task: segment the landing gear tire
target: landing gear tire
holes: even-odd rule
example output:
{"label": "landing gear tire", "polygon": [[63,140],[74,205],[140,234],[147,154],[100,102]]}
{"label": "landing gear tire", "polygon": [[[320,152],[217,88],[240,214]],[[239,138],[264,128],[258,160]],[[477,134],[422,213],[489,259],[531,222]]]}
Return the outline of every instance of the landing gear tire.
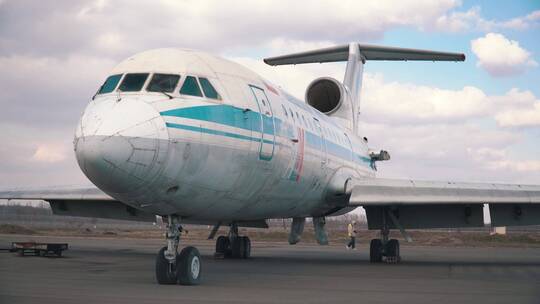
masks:
{"label": "landing gear tire", "polygon": [[237,237],[231,240],[231,257],[234,258],[239,258],[237,259],[243,258],[245,248],[245,244],[243,240],[243,237]]}
{"label": "landing gear tire", "polygon": [[230,243],[229,238],[228,238],[224,236],[219,236],[216,241],[216,245],[215,252],[218,254],[225,254],[230,245]]}
{"label": "landing gear tire", "polygon": [[251,252],[251,243],[249,237],[241,237],[242,241],[244,245],[243,248],[244,246],[243,258],[246,259],[250,258]]}
{"label": "landing gear tire", "polygon": [[387,243],[385,249],[385,253],[387,260],[387,262],[392,263],[399,263],[401,258],[400,257],[400,248],[399,241],[395,239],[390,239]]}
{"label": "landing gear tire", "polygon": [[216,248],[215,250],[216,256],[222,256],[227,258],[248,259],[251,255],[251,242],[249,238],[245,236],[238,236],[231,240],[231,238],[224,236],[219,236],[216,241]]}
{"label": "landing gear tire", "polygon": [[[158,253],[156,260],[156,265],[155,269],[156,273],[156,277],[158,284],[176,284],[177,280],[177,263],[171,263],[166,259],[164,254],[168,247],[163,247]],[[178,257],[177,260],[178,263]]]}
{"label": "landing gear tire", "polygon": [[190,246],[184,248],[179,255],[177,259],[178,266],[177,273],[177,277],[179,284],[184,285],[196,285],[200,284],[201,279],[202,265],[199,251],[194,247]]}
{"label": "landing gear tire", "polygon": [[372,239],[370,243],[370,262],[373,263],[378,263],[382,262],[382,251],[383,247],[381,239]]}

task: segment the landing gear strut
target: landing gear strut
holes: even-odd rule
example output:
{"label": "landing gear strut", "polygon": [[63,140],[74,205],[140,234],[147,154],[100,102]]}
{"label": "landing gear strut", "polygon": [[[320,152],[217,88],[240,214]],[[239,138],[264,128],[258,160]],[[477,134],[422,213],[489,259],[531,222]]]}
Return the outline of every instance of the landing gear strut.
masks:
{"label": "landing gear strut", "polygon": [[372,239],[370,243],[370,262],[375,263],[382,262],[384,257],[387,263],[399,263],[401,259],[400,254],[400,250],[399,241],[396,239],[389,239],[389,233],[388,216],[387,212],[391,212],[385,206],[382,212],[382,216],[381,239]]}
{"label": "landing gear strut", "polygon": [[194,247],[185,247],[178,255],[178,248],[182,227],[179,222],[179,216],[171,215],[167,217],[168,222],[166,227],[167,231],[166,234],[167,246],[160,249],[157,256],[155,269],[157,282],[160,284],[174,284],[178,283],[182,285],[199,285],[201,278],[201,259],[198,250]]}
{"label": "landing gear strut", "polygon": [[245,236],[238,236],[238,227],[236,223],[230,225],[229,236],[219,236],[216,241],[215,255],[226,258],[231,258],[246,259],[250,257],[251,251],[251,243],[249,238]]}

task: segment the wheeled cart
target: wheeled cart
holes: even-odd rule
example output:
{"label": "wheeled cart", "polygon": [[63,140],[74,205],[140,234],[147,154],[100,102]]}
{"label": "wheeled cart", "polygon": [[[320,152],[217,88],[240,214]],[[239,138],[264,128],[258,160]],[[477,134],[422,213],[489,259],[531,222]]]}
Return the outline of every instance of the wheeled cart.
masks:
{"label": "wheeled cart", "polygon": [[55,255],[53,256],[61,257],[63,251],[68,249],[68,243],[47,243],[25,242],[12,242],[11,251],[17,253],[21,256],[29,255],[42,256],[50,256]]}

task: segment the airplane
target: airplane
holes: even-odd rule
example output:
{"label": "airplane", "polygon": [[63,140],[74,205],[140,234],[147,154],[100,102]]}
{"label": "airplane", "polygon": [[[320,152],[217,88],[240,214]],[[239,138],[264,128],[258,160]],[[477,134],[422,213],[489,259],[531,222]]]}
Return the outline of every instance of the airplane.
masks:
{"label": "airplane", "polygon": [[361,88],[364,65],[372,60],[409,61],[465,61],[465,54],[360,44],[354,43],[264,59],[271,66],[314,63],[347,62],[343,82],[326,76],[313,80],[306,89],[305,102],[294,97],[276,85],[237,63],[199,51],[175,48],[149,50],[128,58],[116,66],[88,104],[77,126],[73,143],[77,161],[82,171],[95,186],[90,188],[50,187],[43,189],[9,189],[0,192],[1,199],[31,199],[49,201],[54,214],[154,222],[156,215],[162,216],[166,225],[166,245],[158,251],[155,264],[155,275],[158,284],[196,285],[201,283],[202,263],[199,251],[191,246],[179,250],[183,224],[214,225],[208,238],[213,240],[220,226],[229,226],[229,233],[216,238],[216,253],[229,258],[248,258],[251,254],[251,243],[248,237],[239,235],[238,227],[268,227],[266,219],[293,218],[288,243],[296,245],[300,240],[307,219],[311,217],[317,242],[322,245],[328,244],[325,222],[326,217],[342,215],[362,206],[365,210],[369,229],[380,231],[380,237],[370,241],[370,262],[400,262],[399,240],[389,238],[389,230],[396,229],[410,242],[409,228],[484,227],[483,206],[488,203],[492,226],[504,226],[540,224],[540,185],[491,184],[385,179],[376,177],[377,162],[390,160],[389,152],[370,150],[367,140],[359,133]]}

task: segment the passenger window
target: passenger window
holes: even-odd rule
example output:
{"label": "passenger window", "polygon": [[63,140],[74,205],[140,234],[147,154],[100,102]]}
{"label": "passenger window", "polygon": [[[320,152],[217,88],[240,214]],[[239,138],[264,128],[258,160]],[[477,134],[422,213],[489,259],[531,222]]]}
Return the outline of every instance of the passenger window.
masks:
{"label": "passenger window", "polygon": [[180,91],[181,94],[186,95],[197,96],[202,97],[202,93],[197,82],[196,78],[192,76],[187,76],[185,81],[184,82]]}
{"label": "passenger window", "polygon": [[166,92],[168,93],[173,92],[181,76],[177,75],[167,74],[161,74],[157,73],[152,76],[152,79],[147,87],[147,91],[152,92]]}
{"label": "passenger window", "polygon": [[205,96],[212,99],[221,99],[218,93],[207,78],[204,78],[200,77],[199,80],[203,91]]}
{"label": "passenger window", "polygon": [[116,74],[118,75],[113,75],[109,76],[101,87],[98,93],[99,94],[103,94],[113,92],[116,87],[122,75],[123,74]]}
{"label": "passenger window", "polygon": [[289,118],[288,117],[288,114],[286,108],[282,105],[281,104],[282,108],[282,109],[284,113],[285,117]]}
{"label": "passenger window", "polygon": [[294,123],[295,120],[294,115],[291,109],[289,107],[289,112],[291,117],[292,117]]}
{"label": "passenger window", "polygon": [[142,88],[149,74],[147,73],[134,73],[130,74],[126,74],[119,88],[120,91],[127,92],[131,92],[140,91]]}

